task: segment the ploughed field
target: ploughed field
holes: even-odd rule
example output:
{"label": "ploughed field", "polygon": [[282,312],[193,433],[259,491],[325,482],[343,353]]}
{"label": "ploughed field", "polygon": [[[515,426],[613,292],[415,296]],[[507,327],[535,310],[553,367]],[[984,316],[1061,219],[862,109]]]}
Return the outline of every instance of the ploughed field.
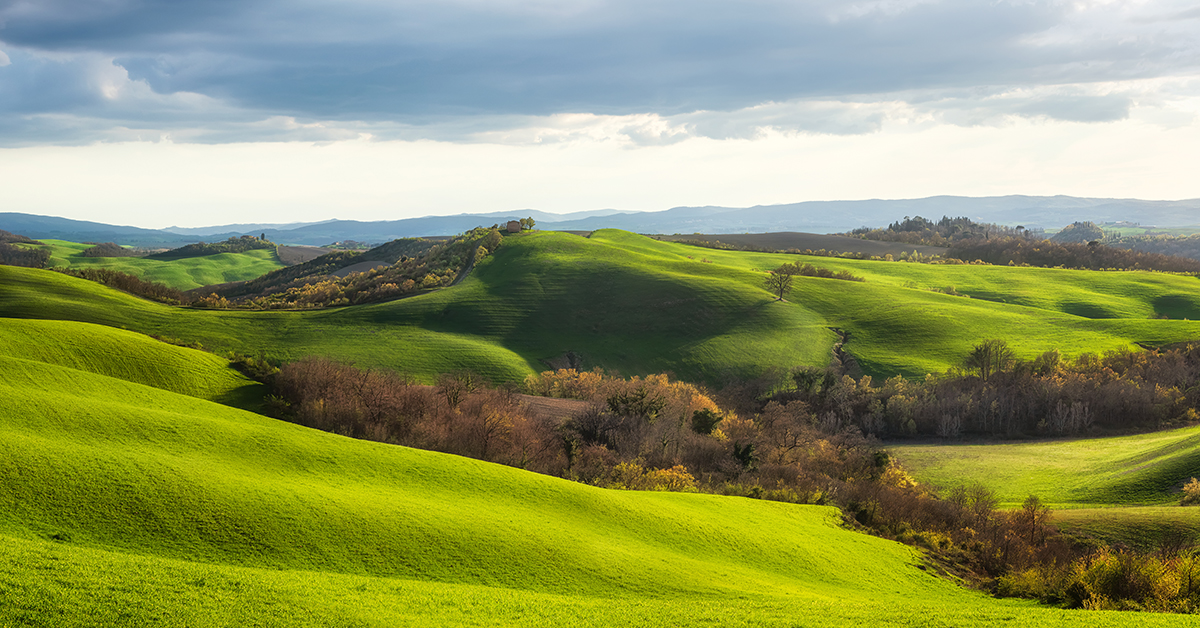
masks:
{"label": "ploughed field", "polygon": [[[288,360],[316,353],[366,366],[405,370],[428,382],[443,372],[472,368],[495,381],[517,381],[571,355],[585,369],[598,366],[627,375],[669,371],[681,379],[712,384],[805,365],[826,366],[839,331],[849,334],[844,349],[868,375],[918,377],[956,367],[975,344],[987,338],[1002,338],[1023,359],[1057,348],[1068,358],[1084,353],[1188,341],[1200,337],[1200,281],[1192,277],[1142,272],[1099,272],[1010,267],[933,265],[714,250],[667,242],[614,230],[601,230],[587,238],[566,233],[536,232],[507,237],[499,250],[453,287],[390,302],[313,311],[207,311],[158,305],[87,282],[43,271],[0,266],[0,316],[72,320],[115,326],[228,350]],[[765,271],[795,261],[852,273],[864,282],[798,276],[787,300],[779,303],[761,286]]]}
{"label": "ploughed field", "polygon": [[1188,625],[1189,617],[1053,610],[1027,602],[994,600],[934,575],[912,548],[844,529],[833,509],[718,496],[605,490],[469,459],[356,440],[283,423],[212,400],[252,400],[256,386],[211,355],[156,342],[133,332],[76,322],[0,319],[0,510],[0,625],[202,626],[207,625],[680,625],[826,626],[831,625],[1060,626]]}

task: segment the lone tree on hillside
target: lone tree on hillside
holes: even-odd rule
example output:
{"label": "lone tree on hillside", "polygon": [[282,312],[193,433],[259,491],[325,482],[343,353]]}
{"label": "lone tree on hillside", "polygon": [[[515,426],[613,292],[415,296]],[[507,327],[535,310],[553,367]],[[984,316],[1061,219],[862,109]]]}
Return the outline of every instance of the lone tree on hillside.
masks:
{"label": "lone tree on hillside", "polygon": [[1005,341],[997,339],[989,339],[974,347],[964,363],[967,368],[978,371],[981,380],[986,382],[992,375],[1002,372],[1012,364],[1014,357],[1012,350],[1008,347]]}
{"label": "lone tree on hillside", "polygon": [[527,217],[519,220],[522,230],[532,230],[535,224],[535,220],[531,217]]}
{"label": "lone tree on hillside", "polygon": [[764,285],[768,290],[777,295],[777,300],[782,300],[786,293],[790,291],[793,282],[794,268],[789,265],[785,265],[769,272],[764,280]]}

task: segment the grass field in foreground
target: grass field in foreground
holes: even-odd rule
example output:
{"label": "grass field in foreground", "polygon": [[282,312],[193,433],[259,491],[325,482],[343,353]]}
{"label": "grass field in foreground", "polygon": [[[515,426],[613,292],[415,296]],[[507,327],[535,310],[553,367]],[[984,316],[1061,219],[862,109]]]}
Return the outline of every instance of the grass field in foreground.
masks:
{"label": "grass field in foreground", "polygon": [[609,491],[477,461],[321,433],[157,388],[63,366],[71,346],[52,347],[53,364],[14,355],[0,349],[0,498],[0,625],[529,625],[714,625],[819,626],[857,624],[912,626],[1188,625],[1189,617],[1057,611],[1025,602],[993,600],[920,570],[914,549],[840,528],[834,509],[704,495]]}
{"label": "grass field in foreground", "polygon": [[[828,362],[837,327],[851,333],[846,349],[874,377],[920,376],[958,366],[974,344],[985,338],[1004,338],[1023,359],[1057,347],[1067,356],[1134,347],[1135,343],[1163,344],[1200,338],[1200,321],[1152,320],[1155,314],[1200,319],[1200,279],[1165,274],[971,266],[940,266],[721,251],[657,241],[621,231],[602,230],[587,238],[562,233],[536,232],[506,238],[504,245],[455,287],[392,302],[308,312],[201,311],[159,306],[81,281],[27,269],[0,268],[0,316],[80,320],[195,341],[215,349],[240,351],[288,360],[313,354],[412,372],[428,382],[441,372],[470,368],[498,381],[519,380],[569,351],[582,357],[585,368],[599,366],[628,375],[670,371],[685,380],[717,384],[727,379]],[[790,261],[803,261],[865,277],[866,283],[799,277],[787,302],[777,302],[760,286],[765,270]],[[949,286],[978,298],[943,295],[928,289]]]}
{"label": "grass field in foreground", "polygon": [[135,257],[85,257],[81,253],[93,245],[57,240],[43,240],[52,253],[48,266],[55,267],[84,268],[105,268],[135,275],[145,280],[164,284],[180,290],[188,290],[209,285],[253,279],[273,270],[284,267],[275,251],[263,249],[247,251],[242,253],[226,253],[168,261]]}

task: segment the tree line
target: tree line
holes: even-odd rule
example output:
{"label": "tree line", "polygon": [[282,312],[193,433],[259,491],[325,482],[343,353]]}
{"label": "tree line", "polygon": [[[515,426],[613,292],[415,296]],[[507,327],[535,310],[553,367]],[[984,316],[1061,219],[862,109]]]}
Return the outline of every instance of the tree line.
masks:
{"label": "tree line", "polygon": [[26,246],[17,246],[18,244],[31,245],[43,245],[43,243],[24,236],[6,231],[0,229],[0,264],[7,265],[38,268],[44,268],[52,256],[48,250]]}
{"label": "tree line", "polygon": [[1094,241],[1086,243],[1060,242],[1049,240],[1034,240],[1023,237],[1000,237],[987,239],[976,238],[957,241],[950,246],[946,256],[962,259],[978,260],[997,265],[1022,265],[1093,270],[1145,270],[1165,272],[1200,274],[1200,261],[1188,258],[1110,246]]}
{"label": "tree line", "polygon": [[1021,265],[1098,270],[1144,270],[1200,274],[1200,261],[1157,252],[1148,247],[1126,246],[1114,240],[1104,238],[1102,231],[1092,223],[1074,223],[1049,240],[1042,230],[974,222],[965,217],[953,218],[944,216],[936,222],[917,216],[893,223],[884,229],[859,228],[843,235],[873,240],[945,247],[949,249],[943,257],[964,262],[978,261],[995,265]]}
{"label": "tree line", "polygon": [[833,430],[850,425],[866,434],[890,438],[917,436],[952,438],[968,435],[996,437],[1077,435],[1092,431],[1119,432],[1151,430],[1196,423],[1200,418],[1195,409],[1200,403],[1200,345],[1190,344],[1147,351],[1115,351],[1101,355],[1086,353],[1069,360],[1053,349],[1030,360],[1017,360],[1002,340],[987,340],[975,346],[959,369],[913,381],[897,376],[877,384],[869,375],[855,379],[835,369],[796,368],[790,374],[790,386],[770,398],[802,404],[810,419]]}

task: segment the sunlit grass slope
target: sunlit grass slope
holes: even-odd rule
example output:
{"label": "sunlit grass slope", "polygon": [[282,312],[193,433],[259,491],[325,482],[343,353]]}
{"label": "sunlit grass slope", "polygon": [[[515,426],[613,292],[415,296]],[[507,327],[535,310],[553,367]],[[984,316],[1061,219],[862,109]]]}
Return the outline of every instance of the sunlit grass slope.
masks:
{"label": "sunlit grass slope", "polygon": [[274,250],[253,250],[240,253],[227,253],[168,261],[133,257],[86,257],[80,254],[93,245],[57,240],[44,240],[52,253],[49,265],[53,267],[92,268],[104,268],[133,274],[146,280],[164,284],[180,290],[188,290],[204,286],[252,279],[284,266]]}
{"label": "sunlit grass slope", "polygon": [[1026,625],[1127,625],[1132,618],[1150,625],[1183,625],[1188,618],[1071,613],[988,599],[916,568],[919,558],[911,548],[840,528],[833,509],[716,496],[608,491],[473,460],[350,439],[305,429],[214,403],[98,374],[0,352],[0,496],[0,624],[33,625],[682,625]]}
{"label": "sunlit grass slope", "polygon": [[1200,508],[1175,506],[1148,506],[1144,507],[1121,507],[1097,509],[1073,509],[1054,512],[1054,521],[1062,528],[1082,533],[1111,544],[1121,544],[1147,550],[1159,550],[1163,541],[1193,540],[1200,537]]}
{"label": "sunlit grass slope", "polygon": [[1180,496],[1179,489],[1189,478],[1200,475],[1200,428],[1192,427],[1123,437],[1075,439],[1021,443],[900,445],[892,449],[921,482],[948,488],[962,483],[979,482],[993,489],[1004,504],[1014,507],[1032,493],[1057,508],[1121,505],[1151,505],[1177,503]]}
{"label": "sunlit grass slope", "polygon": [[[1157,345],[1200,338],[1200,281],[1193,277],[1143,272],[1104,272],[998,266],[956,266],[763,254],[705,249],[657,241],[653,245],[722,267],[765,270],[794,260],[836,270],[846,270],[867,280],[865,284],[798,277],[790,299],[819,313],[831,324],[852,332],[847,350],[858,359],[866,372],[877,376],[898,373],[917,376],[959,365],[968,351],[983,338],[1002,338],[1024,359],[1056,347],[1069,357],[1082,353],[1131,348],[1136,342]],[[964,297],[933,292],[952,287]],[[1174,320],[1151,320],[1161,314]]]}
{"label": "sunlit grass slope", "polygon": [[234,370],[227,361],[209,353],[170,345],[137,333],[94,324],[74,322],[13,319],[0,319],[0,354],[107,376],[194,397],[240,407],[252,407],[261,401],[263,387]]}
{"label": "sunlit grass slope", "polygon": [[[587,238],[561,233],[537,232],[506,238],[504,245],[455,287],[392,302],[312,312],[218,312],[167,308],[46,272],[0,267],[0,316],[83,320],[202,342],[205,346],[291,359],[314,354],[410,371],[428,381],[441,372],[470,368],[497,380],[518,380],[547,366],[542,362],[574,351],[587,367],[600,366],[627,374],[669,371],[687,380],[719,383],[727,376],[748,377],[772,368],[827,364],[837,328],[850,332],[847,348],[868,374],[919,376],[957,366],[973,345],[986,338],[1002,338],[1024,359],[1055,347],[1067,355],[1134,347],[1134,343],[1163,344],[1200,338],[1200,322],[1150,319],[1157,313],[1185,319],[1200,311],[1200,279],[1162,274],[971,266],[937,266],[721,251],[657,241],[625,232],[604,229]],[[787,302],[776,302],[760,285],[765,270],[798,259],[867,278],[866,283],[799,277]],[[973,298],[935,293],[926,288],[951,286]]]}
{"label": "sunlit grass slope", "polygon": [[1026,497],[1033,494],[1056,509],[1055,521],[1065,529],[1083,533],[1101,540],[1154,550],[1160,541],[1182,535],[1193,538],[1200,534],[1200,508],[1178,506],[1181,486],[1191,477],[1200,477],[1200,428],[1194,427],[1134,436],[1019,443],[917,445],[898,445],[892,450],[920,482],[945,489],[964,483],[980,482],[997,492],[1003,507],[1017,508]]}

